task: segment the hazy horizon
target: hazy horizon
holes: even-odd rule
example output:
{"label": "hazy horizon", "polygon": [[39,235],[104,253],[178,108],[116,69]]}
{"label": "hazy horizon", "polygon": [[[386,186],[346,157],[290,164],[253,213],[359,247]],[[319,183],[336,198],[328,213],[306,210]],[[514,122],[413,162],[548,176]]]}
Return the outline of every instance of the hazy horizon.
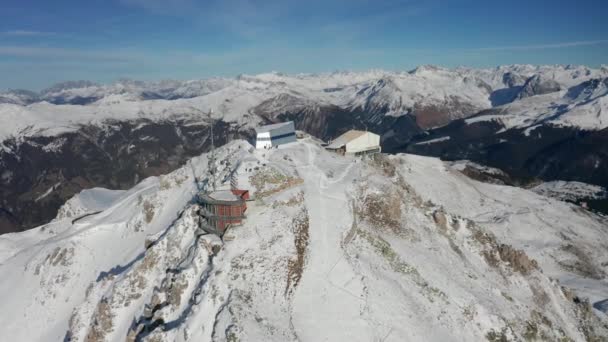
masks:
{"label": "hazy horizon", "polygon": [[[495,69],[501,67],[519,66],[528,65],[535,67],[568,66],[569,64],[508,64],[484,67],[476,67],[461,65],[453,67],[449,67],[440,65],[424,64],[410,68],[400,69],[394,69],[372,68],[356,70],[346,70],[348,69],[314,72],[285,72],[278,70],[263,71],[258,73],[241,73],[233,75],[212,75],[204,77],[192,78],[162,78],[140,79],[123,76],[108,80],[80,79],[69,79],[61,80],[34,88],[16,88],[10,87],[4,88],[0,88],[0,91],[21,90],[36,92],[40,92],[57,85],[72,82],[90,82],[96,85],[108,85],[123,81],[144,82],[157,82],[169,81],[183,82],[219,78],[230,79],[234,79],[243,75],[256,76],[265,74],[278,73],[292,76],[301,75],[329,75],[335,73],[346,73],[350,72],[354,73],[379,72],[395,73],[404,72],[412,72],[417,68],[423,66],[431,66],[448,69],[468,68],[471,69]],[[585,67],[593,69],[598,69],[604,67],[608,67],[606,64],[594,65],[570,64],[575,67]]]}

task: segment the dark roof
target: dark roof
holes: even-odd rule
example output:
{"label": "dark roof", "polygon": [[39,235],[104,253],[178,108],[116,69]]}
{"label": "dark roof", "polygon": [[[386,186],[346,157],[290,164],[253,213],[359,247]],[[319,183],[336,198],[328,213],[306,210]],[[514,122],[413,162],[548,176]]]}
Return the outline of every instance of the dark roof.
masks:
{"label": "dark roof", "polygon": [[257,134],[258,133],[266,133],[278,128],[280,128],[284,126],[293,125],[293,121],[286,121],[288,122],[284,122],[272,124],[264,126],[256,127],[255,129]]}

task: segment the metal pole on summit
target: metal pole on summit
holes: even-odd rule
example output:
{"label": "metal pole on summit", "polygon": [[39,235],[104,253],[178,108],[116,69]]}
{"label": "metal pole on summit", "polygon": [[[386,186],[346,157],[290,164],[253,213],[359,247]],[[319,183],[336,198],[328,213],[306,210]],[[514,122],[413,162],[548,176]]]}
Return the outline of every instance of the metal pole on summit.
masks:
{"label": "metal pole on summit", "polygon": [[210,132],[211,148],[208,159],[208,171],[210,174],[211,186],[213,191],[217,190],[216,189],[217,172],[216,161],[215,150],[214,137],[214,121],[212,117],[212,111],[207,112],[211,122]]}
{"label": "metal pole on summit", "polygon": [[201,191],[201,185],[195,171],[194,164],[193,166],[191,158],[188,162],[189,166],[190,165],[194,180],[195,186],[196,184],[197,191]]}
{"label": "metal pole on summit", "polygon": [[214,131],[214,125],[215,123],[212,117],[213,112],[210,109],[209,114],[210,119],[211,117],[211,148],[213,152],[215,148],[214,143],[214,134],[213,129]]}

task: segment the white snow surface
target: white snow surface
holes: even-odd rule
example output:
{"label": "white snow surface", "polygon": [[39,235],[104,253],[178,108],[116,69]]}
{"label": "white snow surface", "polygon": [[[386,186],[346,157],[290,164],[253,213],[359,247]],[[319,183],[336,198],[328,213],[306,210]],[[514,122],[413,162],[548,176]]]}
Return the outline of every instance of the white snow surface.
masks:
{"label": "white snow surface", "polygon": [[[509,82],[519,86],[534,74],[558,82],[565,91],[539,96],[534,96],[505,105],[500,115],[487,116],[473,120],[501,119],[509,127],[535,122],[539,123],[546,119],[564,125],[580,126],[587,129],[600,129],[608,126],[606,93],[599,86],[593,99],[565,95],[566,90],[593,79],[607,79],[608,70],[569,66],[540,66],[514,65],[488,69],[474,69],[464,68],[448,69],[431,66],[422,66],[410,72],[399,72],[376,70],[361,72],[339,72],[324,74],[303,74],[289,75],[278,73],[239,76],[235,78],[183,81],[165,81],[149,83],[124,80],[108,85],[97,85],[85,82],[57,86],[47,90],[40,96],[41,101],[25,106],[23,101],[15,99],[15,93],[8,92],[3,95],[7,100],[0,105],[0,141],[13,137],[37,135],[53,135],[78,129],[81,125],[101,123],[108,120],[131,120],[141,118],[156,120],[179,118],[197,121],[209,119],[207,113],[213,110],[214,118],[254,128],[262,121],[254,113],[256,108],[275,114],[288,111],[317,110],[321,106],[333,105],[343,108],[384,114],[374,116],[370,120],[378,120],[384,115],[400,116],[411,112],[417,108],[427,108],[440,111],[453,107],[452,119],[493,107],[490,99],[493,92],[506,88]],[[90,105],[55,105],[44,101],[58,96],[66,100],[74,98],[100,98]],[[150,100],[141,94],[163,94],[174,100]]]}
{"label": "white snow surface", "polygon": [[[310,137],[272,150],[256,150],[245,141],[235,141],[217,150],[217,166],[222,180],[223,165],[240,163],[239,185],[252,185],[254,201],[249,202],[245,224],[230,229],[223,240],[197,231],[196,205],[191,201],[198,190],[193,177],[205,178],[208,163],[206,155],[192,159],[192,164],[165,176],[148,178],[126,193],[97,189],[81,193],[70,201],[103,211],[73,223],[69,217],[59,217],[50,223],[23,233],[0,235],[0,284],[3,339],[14,341],[56,341],[68,337],[73,341],[114,341],[137,340],[164,341],[405,341],[476,341],[496,334],[521,340],[531,324],[550,341],[566,336],[577,342],[587,339],[580,322],[593,326],[597,336],[607,337],[607,316],[598,311],[581,319],[585,306],[574,304],[564,285],[595,303],[607,299],[608,221],[577,207],[518,188],[485,184],[471,180],[438,159],[407,155],[388,156],[377,155],[370,159],[357,159],[329,153]],[[497,254],[498,244],[512,245],[539,263],[523,272]]]}
{"label": "white snow surface", "polygon": [[218,190],[220,191],[216,191],[209,194],[210,197],[217,200],[230,201],[234,201],[239,199],[240,198],[231,192],[232,191],[226,190]]}
{"label": "white snow surface", "polygon": [[542,195],[563,200],[575,201],[581,199],[602,199],[608,197],[608,190],[603,187],[596,185],[573,181],[552,181],[548,182],[544,182],[531,189],[534,192]]}
{"label": "white snow surface", "polygon": [[489,114],[481,115],[466,119],[466,123],[494,120],[500,122],[506,129],[513,128],[527,128],[531,130],[540,124],[548,124],[557,126],[574,127],[589,130],[599,130],[608,127],[608,78],[604,77],[583,83],[567,90],[525,98],[493,109]]}
{"label": "white snow surface", "polygon": [[415,144],[417,145],[426,145],[444,141],[447,141],[451,139],[451,137],[449,136],[444,136],[446,137],[441,137],[423,141],[418,143]]}
{"label": "white snow surface", "polygon": [[457,160],[459,161],[450,162],[446,163],[453,169],[459,171],[464,171],[468,167],[490,175],[499,176],[509,176],[503,172],[505,171],[496,168],[490,167],[483,165],[467,160]]}
{"label": "white snow surface", "polygon": [[92,188],[83,190],[78,194],[69,199],[58,211],[57,218],[61,219],[64,218],[73,218],[83,214],[85,214],[105,210],[123,196],[126,191],[122,190],[111,190],[103,188]]}

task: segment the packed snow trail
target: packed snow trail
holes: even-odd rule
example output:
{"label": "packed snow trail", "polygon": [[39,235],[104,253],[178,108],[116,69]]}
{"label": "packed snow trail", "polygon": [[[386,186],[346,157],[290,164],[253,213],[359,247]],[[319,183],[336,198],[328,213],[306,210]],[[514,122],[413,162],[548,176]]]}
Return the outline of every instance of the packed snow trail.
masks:
{"label": "packed snow trail", "polygon": [[351,160],[345,160],[341,166],[345,166],[343,173],[334,181],[328,182],[327,177],[317,164],[319,152],[317,147],[310,144],[303,144],[305,157],[309,164],[298,168],[299,175],[304,179],[305,195],[305,204],[309,214],[310,224],[310,242],[307,266],[293,299],[293,323],[299,338],[303,340],[336,341],[340,340],[361,341],[370,341],[374,339],[373,331],[366,320],[362,318],[360,313],[364,306],[363,285],[356,279],[357,275],[343,257],[342,251],[339,247],[344,233],[352,224],[351,210],[345,190],[355,178],[351,173]]}

